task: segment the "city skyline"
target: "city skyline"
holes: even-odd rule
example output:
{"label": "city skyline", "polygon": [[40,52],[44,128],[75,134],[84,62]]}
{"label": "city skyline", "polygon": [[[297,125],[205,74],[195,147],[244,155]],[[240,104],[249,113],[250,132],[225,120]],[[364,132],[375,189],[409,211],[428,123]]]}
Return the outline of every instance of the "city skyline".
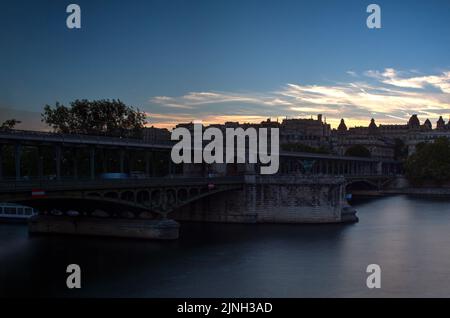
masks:
{"label": "city skyline", "polygon": [[149,126],[172,128],[178,123],[201,120],[206,124],[230,121],[259,122],[268,118],[307,118],[321,112],[334,129],[344,117],[348,126],[365,126],[372,117],[382,124],[404,124],[412,114],[418,114],[422,121],[429,118],[434,124],[441,115],[447,120],[450,114],[450,64],[446,55],[449,49],[450,29],[448,14],[449,2],[436,0],[430,4],[418,1],[378,2],[382,11],[382,29],[371,30],[366,27],[366,3],[361,1],[338,3],[334,1],[284,1],[284,7],[273,1],[186,2],[182,1],[137,1],[131,6],[123,6],[119,1],[97,2],[77,1],[82,10],[82,29],[70,31],[65,25],[65,4],[48,1],[35,2],[23,0],[5,5],[0,17],[5,26],[0,32],[6,48],[0,52],[2,73],[0,79],[0,118],[18,118],[24,122],[18,128],[44,129],[39,114],[45,104],[68,103],[76,99],[119,99],[149,114]]}
{"label": "city skyline", "polygon": [[[430,122],[432,129],[437,129],[439,121],[443,120],[443,123],[446,127],[450,125],[450,116],[446,118],[442,115],[439,115],[435,121],[429,119],[433,117],[421,118],[415,113],[411,113],[408,119],[401,121],[398,117],[398,121],[388,122],[381,122],[375,117],[369,117],[360,121],[356,122],[343,118],[328,118],[320,113],[314,115],[293,117],[285,116],[272,117],[256,116],[252,119],[243,121],[241,117],[225,116],[220,119],[215,118],[212,120],[198,120],[187,117],[185,121],[181,120],[176,122],[170,122],[166,124],[156,124],[152,121],[147,123],[143,128],[154,128],[171,130],[179,125],[194,124],[201,124],[205,126],[224,125],[227,123],[238,123],[243,125],[250,124],[260,124],[269,121],[281,123],[286,119],[290,120],[294,119],[319,121],[330,126],[331,130],[337,130],[343,119],[348,129],[355,128],[368,127],[374,121],[377,126],[406,126],[412,117],[416,117],[419,121],[420,125]],[[14,129],[36,131],[52,131],[52,128],[40,120],[36,118],[36,114],[27,111],[10,113],[2,117],[17,120]],[[0,114],[5,110],[0,108]],[[19,117],[25,115],[25,117]],[[20,116],[15,116],[17,114]]]}

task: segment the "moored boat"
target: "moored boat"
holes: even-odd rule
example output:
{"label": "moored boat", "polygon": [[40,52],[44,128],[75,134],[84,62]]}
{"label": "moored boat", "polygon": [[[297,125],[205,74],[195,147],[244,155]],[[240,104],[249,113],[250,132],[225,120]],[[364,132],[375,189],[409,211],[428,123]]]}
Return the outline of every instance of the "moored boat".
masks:
{"label": "moored boat", "polygon": [[38,214],[37,210],[30,207],[12,203],[0,203],[0,221],[5,220],[22,220],[26,221],[27,220],[31,217]]}

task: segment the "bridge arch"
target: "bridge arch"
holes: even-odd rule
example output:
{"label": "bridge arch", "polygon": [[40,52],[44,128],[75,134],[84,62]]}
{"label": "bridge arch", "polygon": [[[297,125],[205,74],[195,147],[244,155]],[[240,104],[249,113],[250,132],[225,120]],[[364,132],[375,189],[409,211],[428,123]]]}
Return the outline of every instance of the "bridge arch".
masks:
{"label": "bridge arch", "polygon": [[178,188],[177,194],[178,200],[182,202],[187,200],[188,198],[188,190],[185,188],[180,188],[179,190]]}
{"label": "bridge arch", "polygon": [[118,199],[119,195],[118,192],[114,191],[109,191],[111,192],[108,192],[103,195],[105,198]]}
{"label": "bridge arch", "polygon": [[346,190],[347,192],[358,191],[363,191],[380,190],[379,184],[376,182],[370,180],[364,179],[358,179],[356,180],[352,180],[347,182],[346,186]]}
{"label": "bridge arch", "polygon": [[192,197],[197,195],[201,192],[200,191],[198,188],[194,187],[192,188],[190,188],[189,191],[189,196]]}
{"label": "bridge arch", "polygon": [[170,188],[165,191],[165,192],[167,203],[167,204],[172,205],[176,203],[177,199],[177,194],[176,189]]}
{"label": "bridge arch", "polygon": [[127,201],[131,201],[130,202],[134,201],[135,195],[135,193],[133,191],[129,190],[125,191],[123,191],[120,196],[121,200]]}
{"label": "bridge arch", "polygon": [[141,204],[144,204],[149,202],[150,200],[150,194],[148,190],[141,190],[137,192],[136,197],[136,201]]}
{"label": "bridge arch", "polygon": [[53,210],[59,210],[65,213],[70,210],[75,210],[86,216],[98,216],[98,211],[102,211],[104,215],[101,217],[124,217],[128,218],[137,217],[143,212],[146,212],[154,218],[159,218],[163,216],[159,211],[148,209],[150,207],[125,200],[96,196],[74,197],[61,195],[62,196],[53,196],[50,198],[33,198],[29,197],[25,198],[19,198],[8,201],[12,203],[18,203],[38,209],[42,213],[49,213]]}
{"label": "bridge arch", "polygon": [[[165,217],[176,209],[207,196],[214,195],[219,192],[242,189],[244,183],[241,178],[223,180],[219,178],[191,179],[184,183],[177,180],[169,180],[167,186],[155,186],[154,182],[135,181],[111,182],[105,185],[94,182],[90,184],[71,184],[72,187],[56,185],[42,185],[45,197],[38,198],[31,196],[31,189],[36,186],[32,184],[20,189],[7,189],[0,194],[2,202],[20,203],[45,210],[55,209],[76,210],[85,215],[85,209],[89,214],[96,210],[102,211],[92,216],[113,217],[120,217],[125,213],[126,218],[130,215],[129,211],[136,216],[137,211],[157,214],[161,217]],[[108,215],[109,209],[114,212]]]}
{"label": "bridge arch", "polygon": [[150,199],[151,205],[155,206],[159,206],[159,205],[161,201],[161,191],[160,189],[156,189],[156,190],[151,191]]}

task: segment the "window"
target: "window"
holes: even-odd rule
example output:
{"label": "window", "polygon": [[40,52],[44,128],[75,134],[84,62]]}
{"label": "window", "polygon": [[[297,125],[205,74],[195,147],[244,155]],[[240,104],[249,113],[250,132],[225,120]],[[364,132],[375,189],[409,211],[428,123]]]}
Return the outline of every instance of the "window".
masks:
{"label": "window", "polygon": [[6,207],[5,210],[5,214],[16,215],[16,208],[14,207]]}

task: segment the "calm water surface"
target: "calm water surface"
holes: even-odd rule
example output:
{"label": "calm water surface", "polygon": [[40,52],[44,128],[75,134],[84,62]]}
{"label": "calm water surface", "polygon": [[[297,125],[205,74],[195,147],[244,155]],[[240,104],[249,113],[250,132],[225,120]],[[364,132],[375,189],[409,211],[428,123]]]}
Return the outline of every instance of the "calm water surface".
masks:
{"label": "calm water surface", "polygon": [[[183,224],[180,240],[167,242],[55,236],[28,236],[26,225],[0,224],[0,296],[175,297],[404,297],[450,296],[450,199],[436,200],[398,196],[356,203],[360,222],[353,225],[243,225],[221,224]],[[66,266],[72,263],[80,264],[82,271],[82,290],[66,290]],[[366,266],[373,263],[379,264],[382,269],[382,289],[369,291],[366,286]]]}

